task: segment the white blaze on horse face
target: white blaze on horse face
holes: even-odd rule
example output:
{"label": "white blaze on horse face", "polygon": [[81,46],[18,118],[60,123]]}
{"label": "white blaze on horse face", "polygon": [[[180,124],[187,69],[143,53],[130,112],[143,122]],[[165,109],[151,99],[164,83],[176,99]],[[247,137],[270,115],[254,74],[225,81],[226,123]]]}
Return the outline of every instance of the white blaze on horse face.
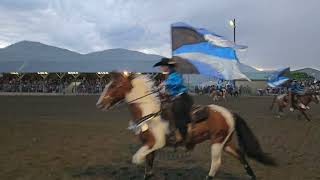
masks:
{"label": "white blaze on horse face", "polygon": [[98,100],[96,104],[97,107],[101,109],[102,108],[106,105],[103,104],[104,100],[108,99],[110,97],[106,97],[106,95],[110,85],[111,85],[113,81],[112,81],[108,83],[105,87]]}

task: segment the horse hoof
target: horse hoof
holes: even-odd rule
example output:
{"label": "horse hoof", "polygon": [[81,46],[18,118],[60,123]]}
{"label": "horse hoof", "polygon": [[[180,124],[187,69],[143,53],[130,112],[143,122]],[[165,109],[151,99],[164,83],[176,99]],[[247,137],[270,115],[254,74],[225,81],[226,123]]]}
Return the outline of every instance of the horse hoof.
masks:
{"label": "horse hoof", "polygon": [[153,176],[153,174],[145,174],[144,176],[144,180],[150,180]]}
{"label": "horse hoof", "polygon": [[213,180],[213,177],[211,176],[206,176],[205,180]]}
{"label": "horse hoof", "polygon": [[251,177],[250,180],[256,180],[256,177]]}

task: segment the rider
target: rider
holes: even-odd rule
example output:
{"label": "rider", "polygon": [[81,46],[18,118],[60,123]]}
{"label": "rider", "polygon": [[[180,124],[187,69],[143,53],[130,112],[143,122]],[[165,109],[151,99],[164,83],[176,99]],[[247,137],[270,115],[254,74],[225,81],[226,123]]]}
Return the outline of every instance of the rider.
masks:
{"label": "rider", "polygon": [[190,113],[193,102],[192,98],[188,94],[188,89],[183,84],[183,79],[182,75],[176,72],[176,66],[175,62],[171,59],[167,58],[162,58],[160,62],[156,63],[153,67],[160,66],[160,70],[167,75],[166,80],[159,87],[165,87],[166,92],[172,99],[172,109],[174,121],[176,126],[178,130],[175,131],[175,138],[176,144],[187,140],[187,125],[191,120]]}
{"label": "rider", "polygon": [[223,91],[223,80],[219,80],[216,85],[217,88],[216,88],[221,94],[225,93]]}
{"label": "rider", "polygon": [[290,111],[294,111],[294,108],[293,108],[295,105],[296,104],[300,107],[304,109],[307,109],[307,107],[300,102],[298,102],[298,100],[297,96],[303,94],[304,92],[304,87],[300,85],[297,81],[298,80],[293,80],[289,82],[289,86],[288,91],[289,99]]}

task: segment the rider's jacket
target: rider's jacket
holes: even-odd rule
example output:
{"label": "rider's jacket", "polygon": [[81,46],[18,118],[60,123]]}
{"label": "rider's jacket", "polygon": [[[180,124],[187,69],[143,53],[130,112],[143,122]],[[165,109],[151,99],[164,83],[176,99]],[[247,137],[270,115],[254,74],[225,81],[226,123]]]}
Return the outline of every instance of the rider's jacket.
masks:
{"label": "rider's jacket", "polygon": [[218,81],[216,85],[216,89],[218,90],[222,90],[223,88],[223,82],[222,81]]}
{"label": "rider's jacket", "polygon": [[186,87],[183,84],[183,79],[182,75],[173,70],[168,74],[168,75],[167,79],[164,82],[165,87],[168,94],[172,96],[176,96],[187,92],[188,91]]}
{"label": "rider's jacket", "polygon": [[297,83],[291,83],[289,87],[289,90],[294,93],[302,94],[304,91],[304,87]]}

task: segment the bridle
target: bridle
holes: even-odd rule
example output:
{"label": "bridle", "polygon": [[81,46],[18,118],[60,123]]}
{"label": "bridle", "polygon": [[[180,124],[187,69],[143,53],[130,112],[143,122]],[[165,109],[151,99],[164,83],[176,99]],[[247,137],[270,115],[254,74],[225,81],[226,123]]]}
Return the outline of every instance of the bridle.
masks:
{"label": "bridle", "polygon": [[[133,130],[137,133],[142,131],[143,133],[143,127],[147,125],[145,123],[153,119],[161,114],[162,110],[157,111],[159,112],[152,113],[140,118],[135,120],[134,122],[132,121],[130,122],[132,122],[128,128],[129,130]],[[127,104],[131,104],[139,100],[147,97],[151,95],[159,93],[162,90],[158,88],[159,89],[154,90],[149,93],[142,96],[126,102]],[[124,99],[126,98],[124,98],[113,104],[111,104],[109,108],[114,108],[115,106],[119,106],[123,104],[124,104],[125,100]],[[116,98],[117,97],[113,97],[107,96],[102,98],[105,99],[103,100],[109,99],[109,101],[113,102]],[[118,89],[122,87],[124,85],[118,85],[114,87],[112,87]],[[111,97],[111,101],[110,99]]]}

